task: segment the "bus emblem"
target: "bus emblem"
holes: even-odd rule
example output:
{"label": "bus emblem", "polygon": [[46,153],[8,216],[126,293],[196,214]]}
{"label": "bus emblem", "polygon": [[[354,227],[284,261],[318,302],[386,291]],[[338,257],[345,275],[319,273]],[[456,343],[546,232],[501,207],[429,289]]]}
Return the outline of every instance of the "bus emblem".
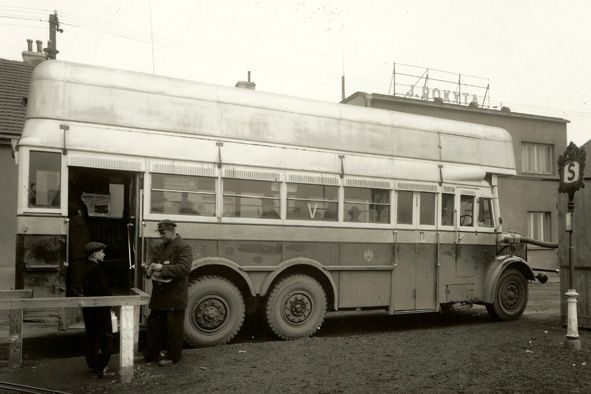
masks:
{"label": "bus emblem", "polygon": [[374,253],[372,249],[365,249],[364,252],[364,258],[367,262],[371,262],[372,261],[374,257]]}

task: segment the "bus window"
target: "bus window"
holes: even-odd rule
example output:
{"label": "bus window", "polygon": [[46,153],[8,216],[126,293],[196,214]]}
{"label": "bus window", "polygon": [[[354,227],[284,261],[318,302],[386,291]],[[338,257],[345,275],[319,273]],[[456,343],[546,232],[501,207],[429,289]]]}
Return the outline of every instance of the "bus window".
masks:
{"label": "bus window", "polygon": [[152,174],[151,199],[151,213],[215,216],[215,178],[207,177],[161,174]]}
{"label": "bus window", "polygon": [[480,198],[479,204],[478,225],[484,227],[493,227],[492,206],[492,198]]}
{"label": "bus window", "polygon": [[345,215],[344,220],[350,222],[381,223],[389,223],[390,219],[390,198],[388,190],[347,187],[344,190],[344,209]]}
{"label": "bus window", "polygon": [[271,218],[280,219],[280,187],[278,182],[236,179],[223,179],[223,216],[228,217],[267,218]]}
{"label": "bus window", "polygon": [[420,225],[435,225],[435,213],[436,209],[435,204],[435,198],[436,194],[427,192],[420,192]]}
{"label": "bus window", "polygon": [[38,208],[60,208],[61,173],[61,153],[34,151],[30,151],[29,177],[28,198],[28,206]]}
{"label": "bus window", "polygon": [[455,196],[453,194],[444,193],[442,196],[442,204],[441,221],[441,225],[446,226],[452,226],[455,224],[454,215]]}
{"label": "bus window", "polygon": [[461,195],[460,206],[460,226],[474,226],[473,220],[474,212],[474,196]]}
{"label": "bus window", "polygon": [[302,220],[337,221],[338,217],[338,190],[338,186],[330,186],[310,184],[289,184],[287,194],[287,219]]}
{"label": "bus window", "polygon": [[397,191],[397,224],[412,224],[413,216],[413,192],[407,191]]}

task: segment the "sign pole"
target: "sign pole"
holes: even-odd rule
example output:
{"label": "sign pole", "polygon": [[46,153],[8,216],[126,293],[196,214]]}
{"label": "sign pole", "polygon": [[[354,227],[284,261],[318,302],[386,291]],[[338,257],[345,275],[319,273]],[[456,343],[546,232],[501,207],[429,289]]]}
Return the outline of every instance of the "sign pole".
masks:
{"label": "sign pole", "polygon": [[581,350],[581,345],[578,332],[577,307],[577,297],[580,295],[576,292],[574,279],[575,271],[573,258],[574,252],[574,248],[572,243],[573,223],[574,210],[575,206],[574,197],[574,193],[582,187],[584,187],[583,178],[583,173],[585,165],[586,152],[571,142],[563,155],[558,158],[560,181],[559,192],[568,193],[568,200],[566,220],[566,229],[568,236],[569,289],[565,294],[567,298],[567,322],[566,345],[575,350]]}

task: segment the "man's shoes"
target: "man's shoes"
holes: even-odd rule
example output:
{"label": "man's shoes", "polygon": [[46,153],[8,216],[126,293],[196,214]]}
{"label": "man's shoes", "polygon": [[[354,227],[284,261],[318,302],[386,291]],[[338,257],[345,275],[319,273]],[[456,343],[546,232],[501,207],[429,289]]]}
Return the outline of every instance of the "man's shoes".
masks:
{"label": "man's shoes", "polygon": [[102,370],[90,370],[89,373],[91,378],[97,378],[99,379],[105,377],[111,377],[116,376],[116,373],[112,371],[107,368],[106,368]]}
{"label": "man's shoes", "polygon": [[141,364],[155,364],[159,361],[156,359],[152,359],[144,357],[136,357],[138,358],[134,358],[134,363]]}
{"label": "man's shoes", "polygon": [[172,359],[162,358],[164,359],[159,360],[158,365],[161,366],[168,366],[176,364],[176,361],[170,360]]}

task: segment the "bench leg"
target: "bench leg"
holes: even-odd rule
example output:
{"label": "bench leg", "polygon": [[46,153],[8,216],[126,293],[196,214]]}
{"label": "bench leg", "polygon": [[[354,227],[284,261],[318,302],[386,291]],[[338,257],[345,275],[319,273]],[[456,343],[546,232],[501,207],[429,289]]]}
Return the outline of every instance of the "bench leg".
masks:
{"label": "bench leg", "polygon": [[23,327],[23,308],[18,310],[9,310],[9,360],[8,364],[9,368],[21,368],[23,359],[22,358]]}
{"label": "bench leg", "polygon": [[121,306],[120,321],[120,371],[119,371],[122,382],[130,382],[133,378],[134,345],[135,341],[135,327],[139,322],[135,321],[134,306]]}

